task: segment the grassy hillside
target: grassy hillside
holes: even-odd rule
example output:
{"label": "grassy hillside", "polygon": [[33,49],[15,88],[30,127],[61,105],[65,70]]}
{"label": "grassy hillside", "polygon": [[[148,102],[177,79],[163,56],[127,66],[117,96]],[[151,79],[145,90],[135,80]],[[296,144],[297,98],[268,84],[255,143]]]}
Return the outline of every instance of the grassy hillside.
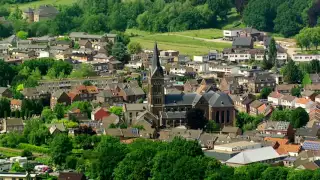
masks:
{"label": "grassy hillside", "polygon": [[[54,5],[68,5],[73,3],[77,1],[78,0],[39,0],[41,1],[36,1],[28,3],[18,4],[16,5],[18,5],[20,9],[25,9],[29,7],[33,8],[37,7],[41,5],[49,4]],[[12,6],[14,6],[13,4]]]}
{"label": "grassy hillside", "polygon": [[[130,29],[125,32],[130,35],[136,35],[130,39],[134,42],[139,42],[144,48],[148,49],[152,49],[154,45],[154,42],[157,42],[160,49],[167,50],[178,50],[181,54],[190,55],[198,55],[207,54],[209,50],[217,49],[221,50],[224,48],[231,47],[231,43],[209,42],[205,41],[192,38],[193,37],[183,37],[186,36],[192,36],[194,32],[190,31],[170,33],[157,33],[155,34],[147,32],[136,30]],[[200,37],[202,31],[207,32],[217,32],[216,30],[212,30],[198,30],[199,35],[196,37]],[[210,33],[205,34],[201,35],[204,38],[211,36]]]}

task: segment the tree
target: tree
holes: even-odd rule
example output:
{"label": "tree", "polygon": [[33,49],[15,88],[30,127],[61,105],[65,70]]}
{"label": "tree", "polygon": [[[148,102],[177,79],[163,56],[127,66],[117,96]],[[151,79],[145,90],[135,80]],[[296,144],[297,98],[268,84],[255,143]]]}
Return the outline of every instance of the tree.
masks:
{"label": "tree", "polygon": [[59,134],[55,136],[50,144],[50,153],[52,161],[57,165],[61,165],[66,162],[66,158],[71,154],[72,148],[72,143],[67,135],[63,134]]}
{"label": "tree", "polygon": [[113,137],[107,136],[103,137],[101,141],[95,150],[95,154],[96,156],[92,161],[91,170],[92,178],[101,180],[104,179],[111,179],[114,169],[117,165],[120,162],[124,159],[127,153],[127,149],[125,145],[120,143],[119,139]]}
{"label": "tree", "polygon": [[83,85],[87,86],[91,86],[94,85],[90,82],[92,81],[87,80],[83,82]]}
{"label": "tree", "polygon": [[70,75],[71,78],[80,78],[94,76],[96,75],[96,73],[93,68],[92,65],[88,64],[86,64],[82,63],[79,68],[73,71],[72,72]]}
{"label": "tree", "polygon": [[56,73],[55,68],[51,68],[48,70],[47,77],[49,77],[51,79],[55,79],[57,75],[57,71]]}
{"label": "tree", "polygon": [[[313,30],[311,32],[311,37],[312,35],[311,40],[311,41],[313,45],[314,47],[315,45],[316,50],[317,50],[320,43],[320,28],[318,27],[312,28]],[[320,70],[320,69],[316,69],[319,70]]]}
{"label": "tree", "polygon": [[291,118],[290,121],[294,129],[295,128],[299,128],[306,125],[309,120],[309,116],[307,112],[303,108],[299,107],[295,109],[294,109],[291,114]]}
{"label": "tree", "polygon": [[220,126],[212,120],[211,121],[207,121],[209,122],[205,125],[205,130],[207,133],[211,133],[216,132],[220,130]]}
{"label": "tree", "polygon": [[28,32],[22,31],[18,31],[20,32],[17,32],[16,36],[20,39],[24,40],[27,39],[28,35]]}
{"label": "tree", "polygon": [[262,89],[260,93],[260,98],[263,99],[267,99],[269,95],[272,91],[272,89],[268,87],[266,87]]}
{"label": "tree", "polygon": [[320,64],[319,60],[314,59],[314,61],[313,59],[310,63],[310,72],[308,73],[319,73],[320,71]]}
{"label": "tree", "polygon": [[203,156],[203,152],[200,145],[196,140],[192,141],[190,141],[180,137],[175,137],[170,143],[167,148],[167,150],[170,150],[174,152],[178,152],[181,155],[191,156],[194,157],[199,156]]}
{"label": "tree", "polygon": [[293,96],[300,97],[301,95],[301,88],[297,87],[295,87],[291,89],[291,95]]}
{"label": "tree", "polygon": [[272,64],[267,58],[267,53],[265,50],[262,63],[262,68],[265,70],[270,70],[271,69],[273,65]]}
{"label": "tree", "polygon": [[141,44],[137,42],[130,42],[128,45],[128,49],[130,54],[137,54],[141,52],[142,50]]}
{"label": "tree", "polygon": [[284,167],[269,167],[264,171],[262,172],[261,177],[260,179],[263,180],[271,180],[269,179],[278,180],[282,180],[287,179],[288,171],[288,169]]}
{"label": "tree", "polygon": [[207,120],[204,116],[204,111],[201,109],[194,108],[188,111],[187,111],[186,115],[187,125],[192,129],[203,129],[207,122]]}
{"label": "tree", "polygon": [[285,67],[283,73],[285,83],[286,82],[290,84],[299,83],[301,80],[302,74],[299,68],[295,65],[294,61],[293,61],[290,59]]}
{"label": "tree", "polygon": [[271,116],[270,119],[274,121],[290,121],[291,111],[292,110],[277,110],[273,111]]}
{"label": "tree", "polygon": [[53,111],[56,115],[58,119],[62,119],[63,118],[65,113],[64,109],[64,105],[59,103],[57,104],[55,105],[57,106],[55,106]]}
{"label": "tree", "polygon": [[235,5],[237,12],[241,15],[242,15],[246,5],[247,5],[249,0],[235,0]]}
{"label": "tree", "polygon": [[113,45],[112,50],[112,54],[115,58],[117,60],[123,62],[121,63],[126,63],[128,60],[128,56],[126,46],[124,44],[120,42],[117,42]]}
{"label": "tree", "polygon": [[269,64],[273,64],[271,65],[276,67],[276,68],[278,67],[277,58],[277,50],[276,43],[273,37],[270,42],[269,48],[268,51],[268,58]]}
{"label": "tree", "polygon": [[289,173],[288,174],[287,180],[309,180],[313,178],[313,176],[314,172],[311,170],[305,170],[301,171],[293,171]]}
{"label": "tree", "polygon": [[310,76],[310,74],[309,73],[305,73],[302,80],[302,84],[305,88],[305,86],[312,83]]}
{"label": "tree", "polygon": [[230,0],[207,0],[208,5],[209,9],[210,9],[223,20],[226,20],[227,18],[228,12],[231,10],[232,4]]}
{"label": "tree", "polygon": [[123,110],[123,108],[119,106],[112,106],[109,110],[110,112],[118,116],[122,116]]}
{"label": "tree", "polygon": [[1,74],[0,79],[0,86],[3,87],[7,87],[7,85],[9,85],[12,81],[16,74],[15,70],[6,62],[2,60],[0,60],[0,70]]}
{"label": "tree", "polygon": [[72,155],[68,156],[67,155],[66,162],[66,167],[70,169],[76,169],[78,159],[76,157]]}
{"label": "tree", "polygon": [[46,107],[46,108],[43,109],[41,113],[41,117],[46,123],[50,123],[53,119],[57,118],[56,116],[51,109]]}

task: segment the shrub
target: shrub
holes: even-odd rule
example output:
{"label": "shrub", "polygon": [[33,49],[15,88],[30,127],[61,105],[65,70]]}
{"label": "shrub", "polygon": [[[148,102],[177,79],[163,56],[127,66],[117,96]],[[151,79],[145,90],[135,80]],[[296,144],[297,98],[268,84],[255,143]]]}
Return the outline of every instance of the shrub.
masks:
{"label": "shrub", "polygon": [[49,153],[49,149],[47,148],[34,145],[24,143],[20,143],[18,146],[19,149],[30,150],[28,151],[34,152],[47,154]]}

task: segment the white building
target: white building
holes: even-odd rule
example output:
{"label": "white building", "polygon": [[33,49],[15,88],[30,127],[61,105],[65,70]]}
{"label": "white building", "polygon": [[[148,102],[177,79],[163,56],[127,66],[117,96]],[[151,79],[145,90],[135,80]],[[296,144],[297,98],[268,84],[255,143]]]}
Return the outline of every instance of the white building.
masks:
{"label": "white building", "polygon": [[187,67],[189,67],[193,68],[194,71],[199,73],[203,72],[207,72],[208,70],[208,64],[206,63],[199,63],[192,61],[193,62],[189,62],[185,65],[187,65]]}
{"label": "white building", "polygon": [[142,62],[140,61],[129,61],[128,64],[125,64],[125,67],[136,69],[137,69],[142,66]]}
{"label": "white building", "polygon": [[312,55],[298,54],[294,54],[292,58],[294,60],[292,61],[299,62],[307,62],[311,61],[315,59],[318,60],[320,59],[320,55]]}
{"label": "white building", "polygon": [[[287,59],[287,54],[285,53],[277,53],[277,60],[284,61],[288,60]],[[254,59],[258,61],[262,61],[264,56],[264,54],[262,54],[258,53],[260,54],[255,54],[254,57]],[[268,55],[266,55],[267,60],[268,59]]]}
{"label": "white building", "polygon": [[215,151],[226,151],[228,152],[241,151],[249,149],[254,149],[263,147],[262,146],[262,144],[260,143],[245,141],[241,141],[239,142],[229,143],[227,144],[215,145],[214,148]]}
{"label": "white building", "polygon": [[193,56],[193,61],[198,62],[207,62],[209,59],[208,55],[204,55],[202,56]]}
{"label": "white building", "polygon": [[208,71],[209,70],[211,72],[221,72],[227,74],[237,74],[240,69],[240,67],[234,66],[221,66],[209,65]]}
{"label": "white building", "polygon": [[170,68],[170,73],[173,74],[185,74],[186,72],[186,68],[183,66],[174,66]]}
{"label": "white building", "polygon": [[233,54],[228,54],[226,55],[228,60],[234,62],[240,62],[247,61],[251,59],[251,54],[247,53],[231,53]]}
{"label": "white building", "polygon": [[239,36],[241,31],[243,30],[241,29],[236,29],[232,30],[223,30],[223,34],[224,38],[222,39],[229,40],[233,40],[234,38]]}
{"label": "white building", "polygon": [[284,95],[281,94],[277,92],[274,92],[270,93],[270,94],[267,99],[268,99],[269,102],[272,102],[273,105],[277,106],[281,105],[281,99]]}

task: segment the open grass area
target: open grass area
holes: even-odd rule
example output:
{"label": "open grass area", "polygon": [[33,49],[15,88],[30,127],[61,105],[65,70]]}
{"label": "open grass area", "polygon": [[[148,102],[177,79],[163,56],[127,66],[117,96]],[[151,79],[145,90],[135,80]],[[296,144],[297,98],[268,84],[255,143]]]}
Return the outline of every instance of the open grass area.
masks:
{"label": "open grass area", "polygon": [[231,8],[233,9],[229,12],[227,21],[225,22],[218,23],[221,25],[219,25],[219,29],[227,29],[240,28],[244,28],[247,26],[242,22],[241,17],[237,12],[235,8]]}
{"label": "open grass area", "polygon": [[[18,5],[20,9],[25,9],[29,7],[31,8],[35,8],[41,6],[39,5],[44,5],[48,4],[56,6],[61,5],[69,5],[76,2],[78,0],[41,0],[32,2],[27,3],[23,3],[19,4]],[[13,7],[16,5],[12,5]]]}
{"label": "open grass area", "polygon": [[232,46],[228,43],[208,42],[191,38],[187,37],[184,37],[173,34],[168,34],[164,33],[166,34],[154,34],[146,36],[142,36],[134,37],[131,38],[131,41],[135,42],[139,42],[145,49],[152,49],[154,45],[154,41],[158,43],[158,47],[163,50],[178,50],[181,54],[190,55],[190,56],[195,55],[200,55],[207,54],[209,51],[214,49],[221,50],[224,48],[230,47]]}

